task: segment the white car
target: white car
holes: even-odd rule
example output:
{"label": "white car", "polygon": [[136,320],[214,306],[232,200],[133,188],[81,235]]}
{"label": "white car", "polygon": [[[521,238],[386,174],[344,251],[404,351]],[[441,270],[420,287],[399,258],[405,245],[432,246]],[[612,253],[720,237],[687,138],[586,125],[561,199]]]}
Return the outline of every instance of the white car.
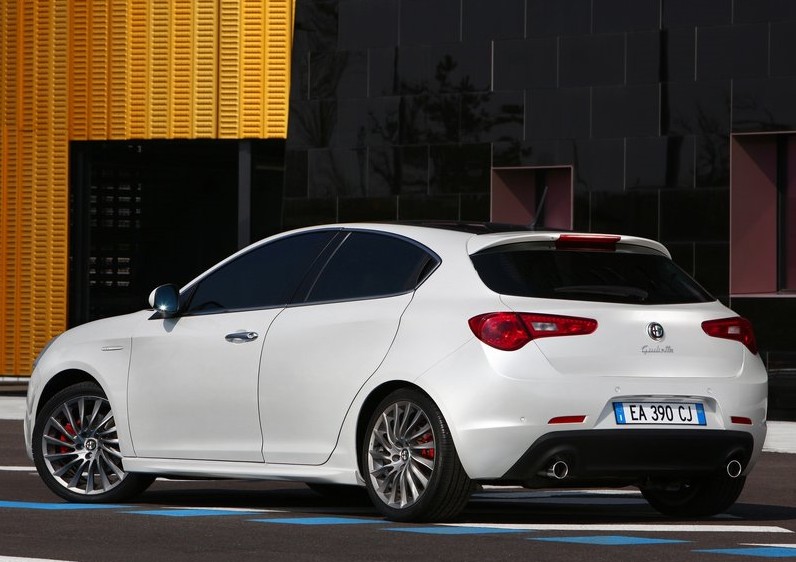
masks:
{"label": "white car", "polygon": [[519,484],[527,487],[638,486],[653,507],[671,516],[708,516],[733,505],[761,451],[766,431],[767,379],[750,324],[717,301],[672,262],[665,246],[650,240],[627,236],[527,231],[482,223],[427,226],[404,224],[348,224],[307,228],[267,238],[233,255],[181,289],[165,284],[151,293],[149,310],[81,325],[58,336],[39,354],[29,386],[25,430],[27,449],[45,483],[63,499],[80,502],[122,501],[144,490],[156,476],[268,479],[306,482],[319,492],[336,493],[364,485],[376,507],[389,519],[404,521],[451,519],[462,510],[476,484]]}

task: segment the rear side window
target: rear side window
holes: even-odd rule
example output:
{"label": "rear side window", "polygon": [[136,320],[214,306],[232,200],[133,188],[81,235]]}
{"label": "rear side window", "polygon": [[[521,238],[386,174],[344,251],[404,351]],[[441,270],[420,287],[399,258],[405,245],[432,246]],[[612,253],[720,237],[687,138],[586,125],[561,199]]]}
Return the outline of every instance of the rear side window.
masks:
{"label": "rear side window", "polygon": [[421,247],[407,240],[387,235],[363,232],[351,232],[332,257],[309,292],[307,302],[315,302],[358,299],[378,297],[403,293],[414,290],[438,263],[437,258]]}
{"label": "rear side window", "polygon": [[529,297],[621,303],[658,304],[672,304],[706,302],[716,300],[669,259],[659,254],[576,250],[531,249],[528,244],[516,244],[487,249],[470,257],[483,282],[492,290],[502,294]]}

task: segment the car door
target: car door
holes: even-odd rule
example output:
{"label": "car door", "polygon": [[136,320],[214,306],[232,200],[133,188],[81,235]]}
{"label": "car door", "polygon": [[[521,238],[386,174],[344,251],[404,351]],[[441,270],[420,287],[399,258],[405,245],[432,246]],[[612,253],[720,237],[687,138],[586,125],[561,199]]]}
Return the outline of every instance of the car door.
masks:
{"label": "car door", "polygon": [[424,248],[405,239],[378,233],[354,231],[349,233],[311,285],[277,317],[267,335],[262,358],[260,393],[265,459],[268,463],[321,464],[332,454],[345,415],[356,393],[382,362],[394,339],[402,315],[412,298],[414,289],[438,263],[438,258]]}
{"label": "car door", "polygon": [[337,232],[330,229],[291,236],[263,244],[223,262],[182,293],[183,311],[175,318],[152,318],[134,335],[129,377],[128,408],[133,445],[138,456],[160,458],[262,462],[262,440],[258,396],[258,374],[262,349],[266,334],[313,264]]}

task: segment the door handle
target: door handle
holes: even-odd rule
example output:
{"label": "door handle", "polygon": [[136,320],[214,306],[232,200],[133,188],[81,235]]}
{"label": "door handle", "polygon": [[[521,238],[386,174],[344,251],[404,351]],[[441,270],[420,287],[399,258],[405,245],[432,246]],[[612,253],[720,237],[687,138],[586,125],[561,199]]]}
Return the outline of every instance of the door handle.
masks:
{"label": "door handle", "polygon": [[225,336],[226,341],[233,343],[244,343],[256,340],[260,335],[256,332],[250,331],[239,331],[241,332],[230,333]]}

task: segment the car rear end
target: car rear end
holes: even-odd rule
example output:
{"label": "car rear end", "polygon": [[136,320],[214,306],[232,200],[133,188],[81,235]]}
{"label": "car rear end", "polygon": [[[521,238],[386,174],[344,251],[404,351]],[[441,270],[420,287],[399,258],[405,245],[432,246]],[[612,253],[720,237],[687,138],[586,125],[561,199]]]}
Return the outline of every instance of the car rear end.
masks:
{"label": "car rear end", "polygon": [[[657,509],[670,514],[701,515],[724,510],[742,490],[743,480],[759,456],[765,436],[767,380],[750,324],[717,301],[672,262],[666,248],[655,242],[639,238],[585,234],[515,233],[474,237],[469,244],[470,259],[483,284],[498,296],[500,305],[470,317],[469,324],[478,341],[459,352],[462,369],[489,373],[472,377],[474,392],[488,401],[460,425],[462,462],[478,471],[490,464],[472,450],[485,451],[506,463],[496,481],[521,483],[530,487],[637,484]],[[500,431],[506,442],[494,445]]]}

